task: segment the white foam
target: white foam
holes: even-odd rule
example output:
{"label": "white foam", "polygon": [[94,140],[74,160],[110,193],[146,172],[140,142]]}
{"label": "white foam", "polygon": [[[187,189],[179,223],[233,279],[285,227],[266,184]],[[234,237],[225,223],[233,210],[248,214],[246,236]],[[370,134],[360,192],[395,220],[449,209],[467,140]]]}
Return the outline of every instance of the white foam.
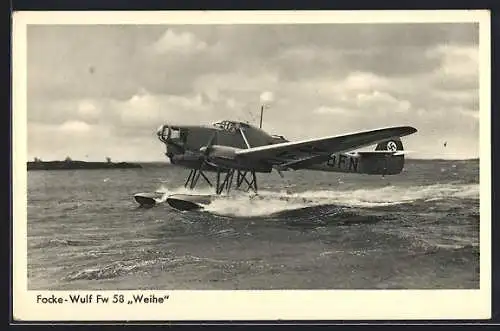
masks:
{"label": "white foam", "polygon": [[209,195],[214,194],[214,189],[209,187],[205,188],[196,188],[193,190],[191,190],[182,186],[183,187],[172,188],[164,187],[166,186],[162,185],[155,191],[160,193],[164,193],[168,195],[177,194],[192,194]]}
{"label": "white foam", "polygon": [[[350,190],[315,190],[293,193],[270,191],[260,191],[258,196],[235,191],[227,197],[215,200],[205,208],[205,210],[219,215],[244,217],[259,216],[264,216],[283,211],[328,204],[351,207],[362,207],[366,208],[395,205],[421,200],[426,201],[433,201],[450,198],[479,198],[479,184],[436,184],[435,185],[415,186],[406,187],[388,186],[377,188]],[[166,196],[173,194],[213,194],[213,190],[209,188],[203,189],[189,190],[183,187],[172,189],[161,187]]]}
{"label": "white foam", "polygon": [[257,199],[245,194],[233,195],[224,199],[218,199],[214,201],[206,207],[205,210],[219,215],[234,216],[244,217],[253,216],[264,216],[287,210],[292,210],[302,208],[308,206],[308,204],[287,200],[283,200],[278,197],[267,199]]}

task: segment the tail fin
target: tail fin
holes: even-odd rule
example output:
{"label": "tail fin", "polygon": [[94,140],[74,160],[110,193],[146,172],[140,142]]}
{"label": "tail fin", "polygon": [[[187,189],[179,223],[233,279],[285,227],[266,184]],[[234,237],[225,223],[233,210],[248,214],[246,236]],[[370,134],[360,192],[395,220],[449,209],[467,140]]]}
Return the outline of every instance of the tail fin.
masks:
{"label": "tail fin", "polygon": [[390,152],[403,151],[404,149],[403,144],[400,138],[396,137],[398,138],[391,139],[380,143],[376,146],[375,151],[386,151]]}

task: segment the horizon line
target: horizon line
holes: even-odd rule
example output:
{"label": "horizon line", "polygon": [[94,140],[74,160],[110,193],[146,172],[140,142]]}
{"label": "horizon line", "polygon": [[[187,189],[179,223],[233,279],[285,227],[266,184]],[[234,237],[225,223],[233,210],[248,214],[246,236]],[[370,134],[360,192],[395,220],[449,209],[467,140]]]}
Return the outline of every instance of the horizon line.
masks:
{"label": "horizon line", "polygon": [[[409,160],[424,161],[440,160],[447,161],[466,161],[479,160],[481,157],[459,158],[412,158],[408,157],[404,160],[411,161]],[[158,163],[173,164],[167,160],[111,160],[110,163],[119,163],[123,162],[132,163]],[[94,160],[75,159],[71,159],[71,162],[92,162],[107,163],[107,161]],[[51,162],[66,161],[63,159],[54,159],[46,160],[40,159],[39,163],[40,162]],[[27,160],[27,162],[37,162],[33,159],[31,160]]]}

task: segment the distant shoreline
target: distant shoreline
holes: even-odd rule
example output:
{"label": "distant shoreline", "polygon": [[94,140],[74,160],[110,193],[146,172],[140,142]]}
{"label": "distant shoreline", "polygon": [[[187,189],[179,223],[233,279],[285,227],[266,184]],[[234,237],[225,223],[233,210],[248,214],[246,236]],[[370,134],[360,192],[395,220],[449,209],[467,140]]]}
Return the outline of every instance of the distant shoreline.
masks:
{"label": "distant shoreline", "polygon": [[[118,163],[112,162],[98,162],[76,161],[29,161],[27,164],[27,170],[74,170],[97,169],[134,169],[143,168],[172,166],[170,162],[153,161],[119,162]],[[454,160],[450,159],[414,159],[408,158],[405,163],[436,162],[479,162],[479,158],[465,159],[458,159]]]}
{"label": "distant shoreline", "polygon": [[113,162],[97,162],[75,161],[31,161],[27,163],[27,170],[61,170],[84,169],[120,169],[143,168],[140,164],[136,163],[122,162],[117,163]]}

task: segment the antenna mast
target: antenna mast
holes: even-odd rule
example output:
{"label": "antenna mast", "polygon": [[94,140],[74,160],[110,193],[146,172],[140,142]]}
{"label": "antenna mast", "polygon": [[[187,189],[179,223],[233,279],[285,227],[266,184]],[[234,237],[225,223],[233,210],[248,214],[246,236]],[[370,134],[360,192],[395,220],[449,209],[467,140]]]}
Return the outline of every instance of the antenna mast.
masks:
{"label": "antenna mast", "polygon": [[265,108],[269,108],[269,105],[267,104],[262,104],[261,106],[260,119],[260,123],[259,128],[263,129],[262,128],[263,116],[263,114]]}
{"label": "antenna mast", "polygon": [[269,103],[273,101],[273,93],[268,91],[261,93],[260,98],[261,105],[260,114],[260,123],[259,128],[262,129],[263,116],[264,110],[265,108],[269,108]]}
{"label": "antenna mast", "polygon": [[260,124],[259,128],[262,128],[263,115],[264,105],[263,103],[261,106],[260,120]]}

